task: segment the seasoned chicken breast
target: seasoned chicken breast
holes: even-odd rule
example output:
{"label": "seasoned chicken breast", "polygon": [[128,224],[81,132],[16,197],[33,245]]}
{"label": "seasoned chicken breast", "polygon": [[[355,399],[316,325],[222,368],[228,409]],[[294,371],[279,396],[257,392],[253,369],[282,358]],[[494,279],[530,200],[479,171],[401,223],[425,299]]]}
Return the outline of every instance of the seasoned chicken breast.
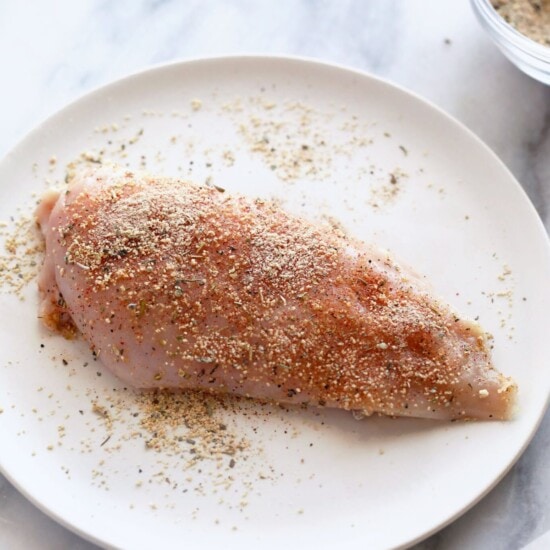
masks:
{"label": "seasoned chicken breast", "polygon": [[45,195],[36,213],[46,242],[46,257],[38,285],[42,294],[41,317],[48,326],[68,334],[75,326],[92,347],[102,363],[122,380],[138,388],[192,388],[288,403],[304,403],[372,413],[444,419],[469,418],[510,418],[517,386],[493,368],[484,334],[477,324],[460,318],[446,305],[431,296],[416,276],[400,266],[385,252],[290,215],[272,203],[230,195],[217,189],[181,181],[104,168],[77,176],[66,193]]}

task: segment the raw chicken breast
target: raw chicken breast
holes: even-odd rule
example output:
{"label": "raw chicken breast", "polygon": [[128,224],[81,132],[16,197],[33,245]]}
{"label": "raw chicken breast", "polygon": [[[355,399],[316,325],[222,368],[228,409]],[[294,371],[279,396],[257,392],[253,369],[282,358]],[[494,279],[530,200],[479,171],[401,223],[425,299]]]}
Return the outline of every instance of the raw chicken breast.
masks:
{"label": "raw chicken breast", "polygon": [[485,337],[478,325],[460,318],[447,306],[430,296],[418,279],[393,261],[386,253],[291,216],[269,202],[228,195],[218,188],[203,187],[180,181],[104,168],[77,176],[66,193],[46,195],[38,209],[38,219],[46,241],[46,256],[39,283],[43,299],[41,316],[47,325],[68,334],[74,326],[90,344],[102,363],[118,377],[136,388],[191,388],[235,394],[286,403],[304,403],[372,413],[444,419],[469,418],[510,418],[517,386],[492,367]]}

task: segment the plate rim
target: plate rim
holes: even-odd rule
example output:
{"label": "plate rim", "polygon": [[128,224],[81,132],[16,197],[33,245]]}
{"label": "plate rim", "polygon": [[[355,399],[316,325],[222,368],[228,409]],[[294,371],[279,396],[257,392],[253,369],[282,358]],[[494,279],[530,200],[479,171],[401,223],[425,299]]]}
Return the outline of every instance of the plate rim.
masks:
{"label": "plate rim", "polygon": [[[61,107],[43,118],[20,138],[0,159],[0,167],[14,157],[25,145],[65,112],[88,100],[93,96],[129,82],[133,79],[182,66],[206,63],[259,62],[271,62],[304,64],[323,69],[336,69],[390,88],[413,99],[434,111],[448,123],[453,125],[475,143],[508,177],[510,183],[531,215],[533,224],[545,244],[546,262],[550,265],[550,237],[538,212],[524,189],[508,167],[491,148],[476,134],[463,123],[433,102],[406,87],[364,70],[345,64],[308,56],[277,54],[239,53],[239,54],[192,56],[146,66],[96,86],[81,94]],[[422,541],[454,522],[481,501],[510,471],[528,447],[539,428],[550,405],[550,392],[549,390],[536,422],[532,426],[523,443],[510,461],[479,493],[476,497],[459,509],[452,515],[421,534],[395,548],[406,548]],[[6,471],[0,459],[0,472],[17,491],[42,512],[59,524],[73,533],[94,544],[114,548],[111,543],[89,533],[70,523],[37,499]]]}

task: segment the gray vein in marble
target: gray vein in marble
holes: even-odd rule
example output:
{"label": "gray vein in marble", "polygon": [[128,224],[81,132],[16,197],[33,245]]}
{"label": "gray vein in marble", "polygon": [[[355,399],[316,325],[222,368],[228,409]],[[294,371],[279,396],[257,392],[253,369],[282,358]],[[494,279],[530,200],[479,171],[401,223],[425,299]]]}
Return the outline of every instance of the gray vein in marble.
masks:
{"label": "gray vein in marble", "polygon": [[151,12],[154,12],[161,8],[173,3],[173,0],[149,0],[146,4],[146,5]]}

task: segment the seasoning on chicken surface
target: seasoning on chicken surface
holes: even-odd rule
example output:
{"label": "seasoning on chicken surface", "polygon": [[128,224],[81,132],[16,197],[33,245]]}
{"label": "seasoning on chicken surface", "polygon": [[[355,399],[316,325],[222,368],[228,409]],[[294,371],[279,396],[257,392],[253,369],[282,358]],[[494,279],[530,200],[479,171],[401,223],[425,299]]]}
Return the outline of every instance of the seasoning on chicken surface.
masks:
{"label": "seasoning on chicken surface", "polygon": [[229,393],[282,403],[301,403],[388,415],[448,419],[466,418],[505,419],[511,417],[517,386],[493,367],[484,334],[476,323],[461,319],[447,306],[432,296],[418,277],[389,257],[388,253],[288,214],[271,202],[230,195],[219,188],[205,187],[174,179],[160,178],[104,167],[97,171],[78,174],[66,193],[45,195],[36,213],[46,242],[46,257],[38,285],[42,294],[41,316],[47,325],[66,334],[79,331],[89,343],[101,362],[118,377],[136,388],[196,389]]}

